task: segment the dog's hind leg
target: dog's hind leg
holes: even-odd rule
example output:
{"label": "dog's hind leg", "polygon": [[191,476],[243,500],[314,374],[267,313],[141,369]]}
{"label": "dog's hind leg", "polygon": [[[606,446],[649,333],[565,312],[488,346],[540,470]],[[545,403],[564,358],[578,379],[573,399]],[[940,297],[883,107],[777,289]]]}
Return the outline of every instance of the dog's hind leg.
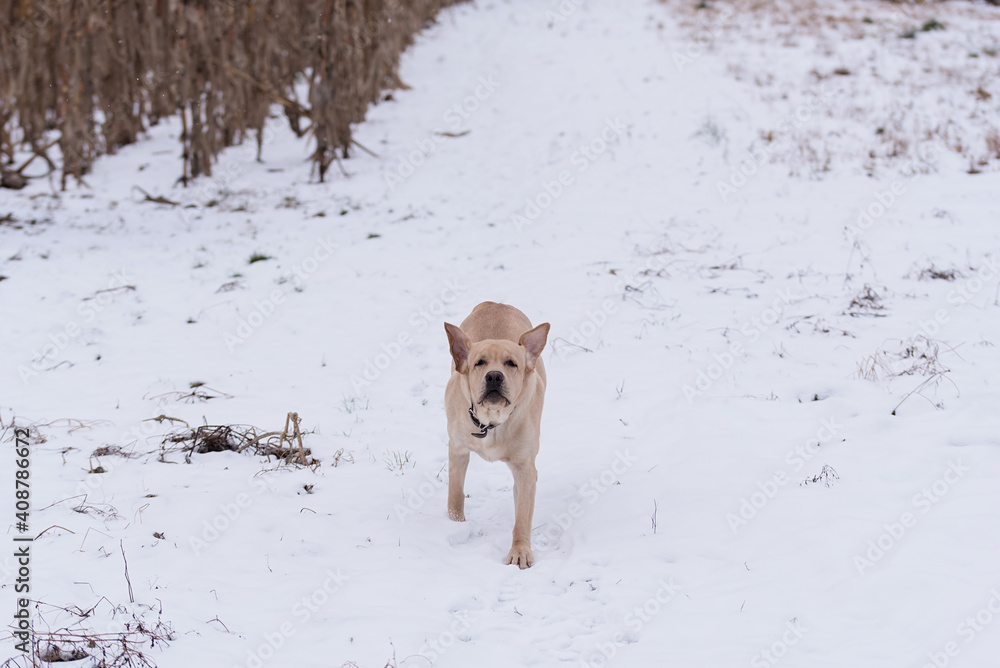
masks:
{"label": "dog's hind leg", "polygon": [[449,482],[448,493],[448,512],[449,518],[455,521],[465,521],[464,510],[464,483],[470,459],[470,452],[457,453],[449,442],[449,461],[448,478]]}

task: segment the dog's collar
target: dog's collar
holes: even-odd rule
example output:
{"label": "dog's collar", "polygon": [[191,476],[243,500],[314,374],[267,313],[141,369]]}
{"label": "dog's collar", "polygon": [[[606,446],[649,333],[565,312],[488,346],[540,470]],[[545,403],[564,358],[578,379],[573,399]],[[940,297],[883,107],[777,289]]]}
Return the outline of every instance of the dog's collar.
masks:
{"label": "dog's collar", "polygon": [[471,435],[477,438],[481,439],[485,438],[490,430],[495,428],[497,426],[493,424],[485,425],[479,421],[474,412],[474,403],[470,403],[469,414],[472,421],[476,427],[480,429],[480,433],[472,432]]}

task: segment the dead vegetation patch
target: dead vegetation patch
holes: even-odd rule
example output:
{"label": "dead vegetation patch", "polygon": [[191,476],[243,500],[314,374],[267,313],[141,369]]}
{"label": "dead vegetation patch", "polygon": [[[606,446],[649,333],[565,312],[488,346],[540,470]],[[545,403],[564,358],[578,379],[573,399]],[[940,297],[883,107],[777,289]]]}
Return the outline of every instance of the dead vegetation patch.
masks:
{"label": "dead vegetation patch", "polygon": [[882,297],[872,286],[865,284],[863,288],[851,301],[848,306],[847,314],[853,317],[869,316],[872,317],[885,317],[885,307],[882,302]]}
{"label": "dead vegetation patch", "polygon": [[857,338],[855,334],[847,330],[835,326],[831,324],[825,319],[814,314],[799,316],[786,326],[786,330],[801,334],[806,325],[811,326],[811,330],[805,330],[818,334],[832,334],[845,337]]}
{"label": "dead vegetation patch", "polygon": [[[77,606],[63,607],[39,601],[34,604],[34,621],[30,654],[10,658],[0,664],[0,668],[39,668],[47,664],[88,661],[71,665],[98,668],[155,668],[156,664],[149,656],[149,652],[162,646],[175,639],[175,632],[170,623],[162,620],[162,610],[145,605],[129,606],[112,604],[103,596],[93,607],[85,610]],[[111,607],[110,614],[122,630],[115,632],[98,632],[90,628],[96,625],[94,620],[103,604]]]}
{"label": "dead vegetation patch", "polygon": [[264,431],[252,425],[237,424],[227,425],[203,425],[192,429],[188,428],[167,435],[162,442],[160,461],[166,461],[165,457],[176,452],[183,453],[186,462],[190,463],[192,455],[228,451],[240,453],[248,453],[286,464],[315,468],[319,466],[319,460],[313,457],[310,449],[304,446],[299,417],[296,412],[288,412],[284,428],[280,431]]}
{"label": "dead vegetation patch", "polygon": [[[950,369],[941,361],[942,343],[921,334],[903,342],[896,342],[898,346],[891,344],[884,346],[858,364],[858,376],[863,379],[874,381],[904,376],[916,376],[931,377],[949,373]],[[945,345],[948,352],[958,354],[953,348]]]}
{"label": "dead vegetation patch", "polygon": [[826,487],[831,487],[835,481],[841,478],[834,468],[825,463],[820,472],[803,480],[799,486],[807,486],[813,484],[821,483]]}
{"label": "dead vegetation patch", "polygon": [[106,444],[97,448],[91,453],[91,457],[119,456],[125,458],[130,458],[134,456],[133,452],[126,451],[119,445]]}
{"label": "dead vegetation patch", "polygon": [[952,281],[965,276],[962,272],[955,268],[941,269],[937,268],[933,263],[931,266],[920,270],[916,275],[917,280],[923,281],[928,280],[937,280]]}
{"label": "dead vegetation patch", "polygon": [[943,409],[943,402],[933,400],[923,392],[936,387],[947,380],[958,393],[958,387],[949,376],[951,370],[940,359],[943,346],[950,352],[958,356],[956,349],[921,334],[899,343],[899,348],[889,347],[881,348],[858,364],[858,376],[863,379],[878,382],[906,376],[914,376],[922,378],[917,384],[905,394],[892,410],[890,414],[895,415],[900,406],[913,396],[918,396],[929,402],[937,409]]}
{"label": "dead vegetation patch", "polygon": [[[940,361],[941,343],[931,339],[924,335],[919,335],[906,342],[902,350],[897,354],[896,371],[897,376],[911,375],[930,376],[947,373],[951,371]],[[953,348],[948,347],[948,351],[957,354]]]}

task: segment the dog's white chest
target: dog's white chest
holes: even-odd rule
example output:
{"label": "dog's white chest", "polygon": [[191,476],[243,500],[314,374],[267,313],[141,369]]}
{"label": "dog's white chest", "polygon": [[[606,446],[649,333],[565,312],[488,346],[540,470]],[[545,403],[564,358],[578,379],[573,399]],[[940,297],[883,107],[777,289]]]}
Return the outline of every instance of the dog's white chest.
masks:
{"label": "dog's white chest", "polygon": [[470,449],[478,454],[484,459],[488,461],[493,462],[500,460],[507,451],[507,448],[501,447],[497,441],[497,437],[494,433],[490,433],[485,439],[476,439],[475,443],[470,444]]}

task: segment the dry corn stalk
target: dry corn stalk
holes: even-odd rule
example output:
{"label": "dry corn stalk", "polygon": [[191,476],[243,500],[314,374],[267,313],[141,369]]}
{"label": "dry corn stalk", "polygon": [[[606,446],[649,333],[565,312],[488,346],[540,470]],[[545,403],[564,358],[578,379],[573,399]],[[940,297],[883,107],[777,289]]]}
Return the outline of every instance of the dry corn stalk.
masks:
{"label": "dry corn stalk", "polygon": [[[20,150],[56,166],[45,147],[56,141],[62,155],[62,186],[70,176],[81,180],[96,157],[136,141],[142,131],[167,116],[179,114],[182,126],[182,182],[211,173],[213,160],[223,148],[253,137],[260,151],[264,125],[272,104],[281,104],[293,130],[302,135],[301,121],[306,118],[316,146],[312,156],[321,181],[338,152],[346,157],[352,144],[351,124],[363,120],[368,106],[378,101],[382,90],[401,86],[397,60],[414,36],[441,8],[457,0],[296,0],[0,0],[0,164],[8,174],[23,171],[12,163]],[[307,103],[300,102],[297,92],[304,93]]]}

